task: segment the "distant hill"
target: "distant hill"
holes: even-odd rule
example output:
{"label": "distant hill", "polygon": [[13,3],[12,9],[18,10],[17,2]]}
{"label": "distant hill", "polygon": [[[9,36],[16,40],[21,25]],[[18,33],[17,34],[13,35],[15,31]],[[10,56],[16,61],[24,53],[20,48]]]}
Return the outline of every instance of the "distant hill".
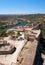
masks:
{"label": "distant hill", "polygon": [[31,21],[32,22],[41,22],[44,27],[45,25],[45,14],[31,14],[27,15],[19,15],[16,17],[26,19]]}
{"label": "distant hill", "polygon": [[11,24],[16,23],[18,23],[17,19],[22,19],[27,21],[28,22],[29,20],[29,24],[31,22],[38,22],[42,23],[43,27],[42,28],[42,36],[45,40],[45,14],[30,14],[26,15],[0,15],[0,25],[1,25],[3,21],[3,24],[7,24],[4,22],[13,23]]}
{"label": "distant hill", "polygon": [[18,18],[22,18],[28,20],[32,21],[30,22],[36,22],[34,21],[39,22],[41,22],[44,27],[45,25],[45,14],[28,14],[26,15],[0,15],[0,21],[9,21],[9,22],[13,21],[13,22]]}

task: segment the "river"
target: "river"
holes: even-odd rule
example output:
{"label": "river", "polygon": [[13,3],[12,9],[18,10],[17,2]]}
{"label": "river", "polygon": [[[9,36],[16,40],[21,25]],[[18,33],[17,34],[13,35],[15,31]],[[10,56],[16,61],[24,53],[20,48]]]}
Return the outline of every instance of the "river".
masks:
{"label": "river", "polygon": [[12,28],[16,28],[18,26],[23,26],[28,22],[26,22],[22,20],[18,20],[19,23],[18,24],[6,27],[5,26],[5,30],[11,29]]}

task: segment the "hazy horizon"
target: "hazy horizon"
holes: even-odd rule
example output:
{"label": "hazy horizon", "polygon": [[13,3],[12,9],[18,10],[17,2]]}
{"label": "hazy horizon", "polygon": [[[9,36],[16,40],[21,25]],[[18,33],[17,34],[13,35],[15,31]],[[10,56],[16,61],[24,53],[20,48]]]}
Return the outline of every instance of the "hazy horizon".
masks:
{"label": "hazy horizon", "polygon": [[0,15],[27,15],[38,14],[45,14],[45,13],[28,13],[30,14],[23,13],[25,14],[21,13],[23,14],[19,13],[17,14],[13,13],[15,14],[9,13],[1,13]]}

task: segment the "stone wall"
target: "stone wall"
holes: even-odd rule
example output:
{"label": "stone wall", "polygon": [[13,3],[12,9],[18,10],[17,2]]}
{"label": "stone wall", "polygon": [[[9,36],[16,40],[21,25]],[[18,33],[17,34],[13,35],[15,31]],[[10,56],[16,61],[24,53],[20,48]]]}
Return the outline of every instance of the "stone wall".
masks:
{"label": "stone wall", "polygon": [[[4,48],[0,47],[0,55],[12,54],[16,49],[13,45],[12,47],[9,48],[9,46],[7,50],[5,49],[4,51]],[[4,47],[5,47],[5,46],[4,45]],[[1,48],[2,48],[2,49],[1,50]]]}

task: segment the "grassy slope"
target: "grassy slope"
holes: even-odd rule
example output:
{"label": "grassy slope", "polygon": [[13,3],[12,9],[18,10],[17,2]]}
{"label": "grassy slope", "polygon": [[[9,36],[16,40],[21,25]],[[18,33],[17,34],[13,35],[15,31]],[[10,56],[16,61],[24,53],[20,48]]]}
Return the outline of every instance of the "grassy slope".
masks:
{"label": "grassy slope", "polygon": [[45,40],[45,27],[43,27],[42,30],[42,35]]}

